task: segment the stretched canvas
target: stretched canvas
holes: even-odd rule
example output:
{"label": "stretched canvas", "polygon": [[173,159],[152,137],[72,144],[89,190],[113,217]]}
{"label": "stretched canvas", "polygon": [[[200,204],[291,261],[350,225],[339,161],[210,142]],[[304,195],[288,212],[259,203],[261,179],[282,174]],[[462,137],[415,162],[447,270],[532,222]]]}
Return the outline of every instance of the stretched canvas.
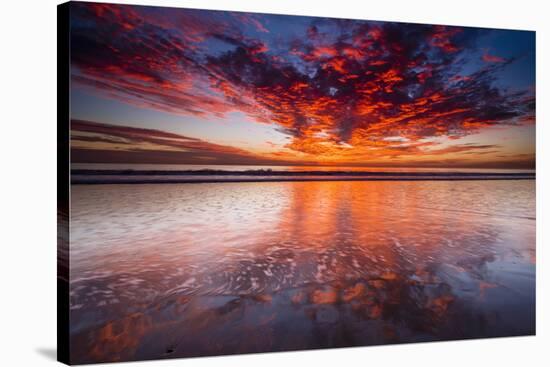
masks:
{"label": "stretched canvas", "polygon": [[527,335],[535,335],[535,32],[423,24],[80,2],[71,2],[58,7],[58,134],[58,336],[59,360],[73,364],[345,347]]}

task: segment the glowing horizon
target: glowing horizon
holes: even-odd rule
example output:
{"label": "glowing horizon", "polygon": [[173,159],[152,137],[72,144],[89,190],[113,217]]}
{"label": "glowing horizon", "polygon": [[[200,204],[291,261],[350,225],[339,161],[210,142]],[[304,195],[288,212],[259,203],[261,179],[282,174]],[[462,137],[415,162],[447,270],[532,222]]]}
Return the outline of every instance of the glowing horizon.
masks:
{"label": "glowing horizon", "polygon": [[73,162],[104,163],[139,163],[216,165],[307,165],[392,167],[535,168],[535,85],[534,32],[324,18],[86,3],[74,3],[71,14],[71,114],[71,153]]}

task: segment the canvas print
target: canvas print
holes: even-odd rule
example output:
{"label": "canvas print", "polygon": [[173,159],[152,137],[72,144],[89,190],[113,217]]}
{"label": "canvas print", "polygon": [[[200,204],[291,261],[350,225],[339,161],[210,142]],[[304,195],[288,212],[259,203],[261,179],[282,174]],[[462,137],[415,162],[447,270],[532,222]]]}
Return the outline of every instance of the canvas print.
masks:
{"label": "canvas print", "polygon": [[535,335],[535,32],[529,31],[143,6],[73,2],[59,6],[59,208],[58,289],[60,361],[74,364],[283,351],[528,335]]}

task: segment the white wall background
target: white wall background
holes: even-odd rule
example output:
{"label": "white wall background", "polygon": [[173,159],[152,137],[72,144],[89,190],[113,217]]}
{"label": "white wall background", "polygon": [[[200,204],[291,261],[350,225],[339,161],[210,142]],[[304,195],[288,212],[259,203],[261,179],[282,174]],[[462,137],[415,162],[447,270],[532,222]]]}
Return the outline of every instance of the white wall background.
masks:
{"label": "white wall background", "polygon": [[[0,366],[38,366],[55,364],[56,332],[56,58],[56,0],[14,1],[2,3],[0,26],[0,160],[0,272]],[[432,343],[317,351],[141,362],[141,366],[256,366],[304,365],[329,366],[351,364],[378,366],[410,365],[415,366],[547,366],[550,359],[550,314],[547,245],[550,238],[550,213],[549,196],[541,188],[548,185],[550,130],[547,125],[549,96],[550,38],[550,11],[542,0],[498,1],[464,0],[386,0],[382,1],[354,0],[232,0],[147,0],[123,1],[111,0],[110,2],[337,17],[537,30],[537,319],[537,336],[473,341]]]}

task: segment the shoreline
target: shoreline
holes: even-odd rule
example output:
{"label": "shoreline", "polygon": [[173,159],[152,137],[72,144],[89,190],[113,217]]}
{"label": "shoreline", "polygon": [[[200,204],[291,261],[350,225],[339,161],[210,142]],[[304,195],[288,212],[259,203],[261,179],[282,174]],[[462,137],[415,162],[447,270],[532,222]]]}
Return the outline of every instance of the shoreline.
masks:
{"label": "shoreline", "polygon": [[330,182],[361,181],[370,182],[379,181],[395,182],[404,181],[493,181],[516,180],[535,180],[535,177],[518,177],[406,177],[399,178],[379,177],[308,177],[298,178],[294,177],[286,178],[282,177],[250,178],[202,178],[194,179],[184,178],[162,179],[155,178],[147,179],[124,178],[122,179],[87,179],[71,178],[71,185],[86,185],[139,184],[188,184],[211,183],[240,183],[275,182]]}
{"label": "shoreline", "polygon": [[428,176],[432,177],[443,176],[466,176],[470,177],[483,176],[535,176],[536,172],[475,172],[445,171],[412,171],[408,172],[400,171],[324,171],[320,170],[304,171],[286,171],[266,170],[262,169],[258,170],[244,170],[240,171],[204,169],[200,170],[138,170],[126,169],[122,170],[92,169],[71,169],[71,175],[94,176],[258,176],[262,177],[271,176],[371,176]]}
{"label": "shoreline", "polygon": [[528,172],[510,172],[506,173],[484,172],[392,172],[388,171],[376,172],[363,171],[358,172],[352,171],[283,171],[261,170],[234,171],[214,170],[192,170],[178,171],[144,170],[86,170],[76,169],[71,171],[71,184],[138,184],[197,183],[235,183],[258,182],[299,182],[322,181],[453,181],[476,180],[536,180],[536,174]]}

